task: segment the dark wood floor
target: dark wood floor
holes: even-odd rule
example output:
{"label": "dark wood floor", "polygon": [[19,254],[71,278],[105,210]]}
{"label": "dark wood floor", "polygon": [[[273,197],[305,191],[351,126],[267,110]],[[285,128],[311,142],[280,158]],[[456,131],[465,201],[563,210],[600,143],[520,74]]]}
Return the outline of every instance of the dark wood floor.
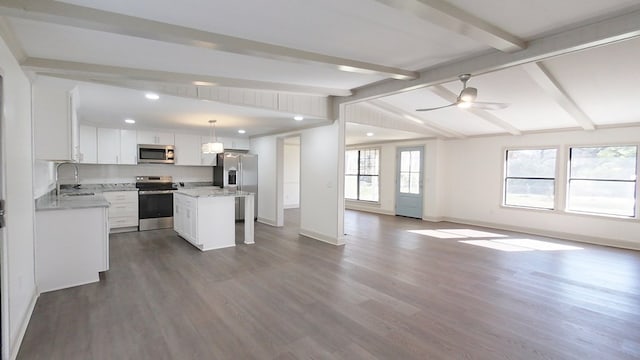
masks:
{"label": "dark wood floor", "polygon": [[[168,230],[121,234],[111,236],[111,268],[99,283],[43,294],[37,302],[18,359],[492,359],[640,359],[640,253],[486,229],[472,228],[490,233],[469,233],[466,226],[347,211],[346,218],[347,246],[336,247],[297,235],[297,211],[288,209],[286,226],[279,229],[256,223],[256,244],[202,253]],[[505,251],[459,242],[485,240],[485,245],[495,246],[520,239],[532,239],[583,248],[568,250]],[[431,229],[427,236],[406,231]],[[508,245],[507,250],[532,250]]]}

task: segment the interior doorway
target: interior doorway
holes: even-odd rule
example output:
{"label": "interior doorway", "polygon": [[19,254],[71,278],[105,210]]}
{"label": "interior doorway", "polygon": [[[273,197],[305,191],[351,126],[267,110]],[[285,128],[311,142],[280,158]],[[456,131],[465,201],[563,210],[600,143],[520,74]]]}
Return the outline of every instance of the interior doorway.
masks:
{"label": "interior doorway", "polygon": [[296,135],[285,138],[283,144],[283,182],[282,201],[284,212],[284,220],[285,224],[299,226],[300,190],[300,155],[301,135]]}

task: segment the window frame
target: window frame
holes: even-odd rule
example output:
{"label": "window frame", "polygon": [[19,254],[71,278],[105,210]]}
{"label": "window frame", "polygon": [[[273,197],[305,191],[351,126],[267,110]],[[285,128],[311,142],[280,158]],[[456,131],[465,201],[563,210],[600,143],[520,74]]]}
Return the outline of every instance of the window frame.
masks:
{"label": "window frame", "polygon": [[[530,147],[504,148],[503,156],[504,156],[502,180],[502,196],[501,207],[542,211],[549,211],[554,212],[558,211],[558,193],[559,191],[558,180],[560,176],[559,171],[559,167],[561,152],[557,146],[532,146]],[[527,150],[555,150],[556,154],[554,169],[554,177],[522,177],[508,176],[508,159],[509,151],[525,151]],[[507,183],[509,179],[532,180],[549,180],[553,181],[553,204],[551,208],[546,207],[528,206],[523,205],[507,204]]]}
{"label": "window frame", "polygon": [[[347,201],[367,203],[374,204],[380,204],[381,186],[380,180],[381,178],[381,173],[380,169],[381,161],[381,154],[382,152],[380,147],[361,147],[355,148],[345,149],[345,163],[344,180],[346,185],[346,180],[347,176],[355,176],[357,189],[356,190],[357,198],[348,198],[345,191],[344,199]],[[373,177],[375,176],[378,180],[377,187],[377,196],[378,200],[364,200],[360,199],[360,177]],[[361,151],[376,150],[377,152],[377,175],[363,174],[361,172],[361,166],[360,162],[361,156]],[[350,151],[358,151],[358,158],[357,162],[358,166],[356,174],[350,174],[347,172],[346,161],[346,154]]]}
{"label": "window frame", "polygon": [[[640,192],[640,183],[638,180],[640,168],[640,144],[634,143],[625,143],[621,144],[611,143],[605,144],[590,144],[568,145],[566,148],[566,177],[564,198],[565,202],[563,212],[574,215],[582,215],[615,218],[626,220],[635,220],[639,219],[638,202],[638,196]],[[585,178],[572,178],[571,172],[572,150],[575,148],[605,148],[608,147],[635,147],[636,149],[634,180],[605,179]],[[569,208],[570,204],[571,184],[571,180],[586,181],[619,182],[634,183],[634,198],[633,215],[625,215],[575,210]]]}

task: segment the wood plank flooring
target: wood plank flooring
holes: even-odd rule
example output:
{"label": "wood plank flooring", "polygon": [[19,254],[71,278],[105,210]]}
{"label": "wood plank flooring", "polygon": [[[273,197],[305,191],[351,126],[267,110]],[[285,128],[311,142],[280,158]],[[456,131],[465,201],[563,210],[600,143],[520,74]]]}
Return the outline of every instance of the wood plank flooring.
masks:
{"label": "wood plank flooring", "polygon": [[[336,247],[297,235],[298,210],[287,210],[284,229],[256,224],[256,245],[243,245],[239,239],[237,247],[201,253],[169,230],[111,235],[111,267],[99,283],[43,294],[39,298],[18,358],[27,359],[447,359],[640,359],[640,252],[603,247],[449,223],[430,223],[412,219],[350,211],[346,211],[347,246]],[[580,248],[569,250],[534,250],[560,244]],[[475,241],[504,250],[472,245],[461,241]],[[540,240],[523,248],[520,239]],[[428,230],[421,234],[406,230]]]}

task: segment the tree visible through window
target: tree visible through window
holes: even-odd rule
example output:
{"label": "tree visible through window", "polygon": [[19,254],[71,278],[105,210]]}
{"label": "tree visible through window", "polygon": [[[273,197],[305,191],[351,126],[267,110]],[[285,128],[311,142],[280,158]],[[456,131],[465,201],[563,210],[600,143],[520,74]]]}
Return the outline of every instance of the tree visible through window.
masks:
{"label": "tree visible through window", "polygon": [[504,190],[504,205],[549,209],[554,209],[555,178],[556,168],[556,149],[528,149],[526,150],[508,150],[506,154],[506,166]]}
{"label": "tree visible through window", "polygon": [[599,214],[626,216],[631,217],[635,216],[636,196],[637,146],[604,146],[600,147],[574,147],[570,149],[570,162],[568,198],[567,210]]}
{"label": "tree visible through window", "polygon": [[420,194],[421,157],[421,151],[414,150],[410,151],[401,151],[400,168],[400,193],[411,194]]}
{"label": "tree visible through window", "polygon": [[345,154],[345,198],[354,200],[375,201],[379,201],[379,149],[362,149],[358,150],[347,150]]}

